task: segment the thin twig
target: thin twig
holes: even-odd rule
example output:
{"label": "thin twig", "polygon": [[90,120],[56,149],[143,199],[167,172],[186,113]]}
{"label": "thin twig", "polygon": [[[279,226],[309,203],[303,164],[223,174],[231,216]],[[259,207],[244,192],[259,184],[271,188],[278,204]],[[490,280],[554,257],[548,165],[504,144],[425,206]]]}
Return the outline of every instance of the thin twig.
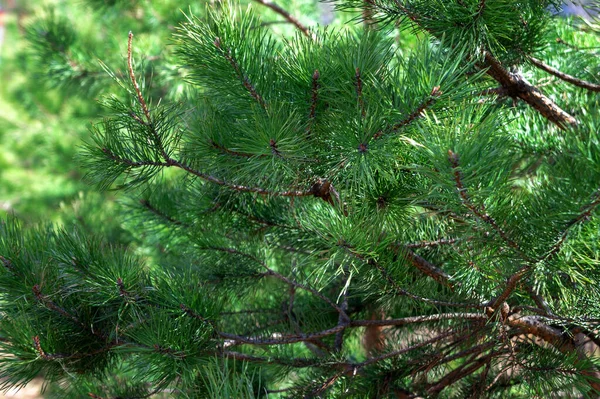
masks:
{"label": "thin twig", "polygon": [[289,22],[296,26],[302,33],[313,40],[317,39],[315,33],[311,33],[309,29],[303,25],[300,21],[278,5],[269,0],[253,0],[258,3],[264,5],[283,17]]}
{"label": "thin twig", "polygon": [[262,108],[266,109],[267,105],[264,99],[258,92],[255,87],[251,82],[249,78],[243,73],[240,66],[234,57],[233,57],[231,49],[226,50],[222,48],[221,41],[220,37],[216,37],[214,41],[215,47],[220,50],[223,56],[230,64],[236,73],[239,79],[241,79],[243,85],[248,91],[253,98],[260,104]]}
{"label": "thin twig", "polygon": [[396,123],[389,128],[388,129],[379,131],[373,135],[373,139],[375,140],[380,138],[384,135],[388,133],[397,131],[401,128],[411,123],[415,120],[422,116],[423,112],[432,106],[436,99],[438,97],[442,94],[439,86],[435,86],[431,91],[429,95],[426,100],[419,104],[415,110],[404,119]]}
{"label": "thin twig", "polygon": [[291,286],[297,287],[309,292],[321,299],[336,310],[338,313],[342,314],[349,319],[345,311],[343,310],[329,299],[318,291],[301,283],[293,281],[270,268],[268,266],[265,262],[252,255],[232,248],[218,247],[207,247],[204,249],[212,250],[234,254],[250,259],[257,263],[267,270],[266,275],[270,275]]}
{"label": "thin twig", "polygon": [[533,57],[529,57],[529,61],[533,64],[539,68],[552,75],[564,81],[572,84],[578,87],[586,89],[593,92],[600,92],[600,84],[596,84],[583,80],[562,72],[555,68]]}
{"label": "thin twig", "polygon": [[316,114],[317,103],[318,99],[318,93],[320,86],[319,82],[320,74],[317,68],[314,72],[312,77],[311,94],[310,110],[306,130],[308,137],[312,132],[312,128]]}
{"label": "thin twig", "polygon": [[129,74],[131,80],[137,95],[138,100],[141,106],[148,123],[152,123],[149,111],[146,103],[143,97],[135,76],[133,69],[132,60],[132,44],[133,34],[130,30],[128,37],[128,44],[127,59]]}
{"label": "thin twig", "polygon": [[516,242],[509,238],[507,234],[490,215],[486,213],[484,207],[478,207],[473,204],[468,194],[467,189],[464,185],[462,174],[460,170],[459,155],[448,149],[448,159],[453,169],[453,173],[458,193],[464,206],[470,210],[474,215],[492,227],[505,242],[525,259],[529,261],[533,260],[524,254],[520,247]]}
{"label": "thin twig", "polygon": [[[341,294],[342,300],[340,307],[344,312],[339,314],[338,319],[338,326],[342,326],[347,325],[352,321],[347,317],[348,303],[348,296],[349,280],[351,276],[347,266],[343,266],[342,290]],[[344,329],[336,333],[334,344],[334,347],[337,352],[340,352],[342,348],[344,335]]]}

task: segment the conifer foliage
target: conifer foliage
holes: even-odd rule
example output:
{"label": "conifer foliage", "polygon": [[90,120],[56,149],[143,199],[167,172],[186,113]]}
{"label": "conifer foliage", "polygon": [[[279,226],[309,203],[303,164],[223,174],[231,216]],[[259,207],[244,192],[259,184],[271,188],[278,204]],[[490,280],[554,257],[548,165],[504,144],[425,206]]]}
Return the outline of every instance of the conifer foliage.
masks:
{"label": "conifer foliage", "polygon": [[273,2],[262,1],[299,28],[296,36],[283,38],[272,33],[251,11],[220,2],[202,16],[189,13],[171,37],[177,69],[154,90],[147,70],[135,61],[136,32],[121,38],[126,52],[120,69],[104,65],[119,90],[104,98],[105,118],[91,126],[92,137],[79,156],[90,181],[105,189],[120,189],[127,200],[127,222],[140,241],[136,248],[111,247],[86,233],[66,227],[26,229],[9,219],[0,227],[1,348],[8,355],[0,360],[4,387],[23,384],[42,372],[58,397],[139,398],[164,395],[170,397],[408,398],[425,397],[472,398],[599,397],[600,253],[600,165],[598,27],[592,22],[562,20],[552,15],[558,1],[476,0],[339,0],[339,9],[360,11],[365,22],[340,29],[310,29]]}

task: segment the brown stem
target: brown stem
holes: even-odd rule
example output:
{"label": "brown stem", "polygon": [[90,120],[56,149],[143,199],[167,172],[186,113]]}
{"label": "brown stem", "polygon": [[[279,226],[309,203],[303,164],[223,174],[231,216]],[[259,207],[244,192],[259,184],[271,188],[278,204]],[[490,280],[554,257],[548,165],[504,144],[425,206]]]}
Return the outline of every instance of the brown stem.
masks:
{"label": "brown stem", "polygon": [[577,120],[572,116],[563,110],[537,88],[528,82],[524,77],[517,73],[511,73],[504,68],[499,61],[488,52],[485,52],[485,66],[489,75],[497,81],[507,90],[509,95],[514,98],[519,98],[531,106],[543,116],[550,121],[562,129],[575,126],[578,124]]}
{"label": "brown stem", "polygon": [[[342,302],[340,308],[345,312],[339,314],[338,321],[338,326],[344,326],[348,325],[352,321],[347,317],[348,303],[348,296],[347,294],[349,286],[349,282],[350,274],[347,266],[344,266],[343,271],[342,287],[342,291],[340,295],[342,296]],[[334,344],[334,347],[337,352],[341,351],[344,340],[344,330],[340,330],[340,331],[336,333]]]}
{"label": "brown stem", "polygon": [[403,244],[398,243],[398,246],[412,249],[415,248],[426,248],[435,247],[443,245],[451,245],[461,240],[462,239],[456,238],[452,238],[450,239],[440,239],[433,241],[424,241],[415,243]]}
{"label": "brown stem", "polygon": [[600,92],[600,84],[596,84],[589,82],[583,80],[567,74],[560,71],[554,68],[540,60],[533,57],[529,57],[529,61],[537,67],[552,75],[557,77],[562,80],[572,84],[578,87],[586,89],[590,91],[596,92]]}
{"label": "brown stem", "polygon": [[320,75],[318,70],[316,69],[313,74],[312,78],[311,93],[310,111],[309,113],[308,122],[306,130],[309,137],[312,131],[312,127],[316,115],[316,111],[318,98],[318,91],[320,87],[319,82]]}
{"label": "brown stem", "polygon": [[300,23],[298,19],[294,17],[288,12],[282,8],[278,5],[269,0],[253,0],[258,3],[264,5],[283,17],[289,22],[296,26],[303,34],[312,39],[315,40],[316,36],[306,27],[301,23]]}
{"label": "brown stem", "polygon": [[131,80],[135,90],[139,102],[141,106],[145,116],[148,124],[151,124],[152,122],[148,108],[146,103],[143,97],[135,76],[133,69],[132,60],[132,44],[133,34],[130,30],[128,37],[128,44],[127,59],[129,74]]}
{"label": "brown stem", "polygon": [[547,260],[551,258],[557,254],[560,250],[566,239],[571,228],[575,225],[583,221],[588,220],[593,212],[600,204],[600,189],[594,193],[593,197],[596,198],[592,202],[585,206],[580,214],[567,223],[567,225],[565,229],[560,236],[560,237],[550,250],[541,260]]}
{"label": "brown stem", "polygon": [[380,138],[387,133],[394,132],[405,126],[410,124],[415,120],[422,116],[423,112],[432,106],[435,101],[442,93],[439,86],[435,86],[431,91],[427,99],[422,102],[415,110],[404,119],[397,123],[393,125],[386,131],[382,130],[374,134],[373,139],[375,140]]}
{"label": "brown stem", "polygon": [[363,83],[359,68],[357,66],[355,70],[356,87],[356,91],[358,102],[361,111],[361,115],[363,119],[366,115],[365,111],[365,107],[363,99]]}
{"label": "brown stem", "polygon": [[207,247],[206,249],[224,252],[245,257],[252,260],[260,265],[267,270],[266,274],[282,281],[289,285],[302,289],[311,293],[324,301],[349,320],[349,318],[345,311],[343,310],[329,299],[318,291],[301,283],[296,282],[284,276],[270,268],[268,266],[265,262],[252,255],[232,248],[216,247]]}
{"label": "brown stem", "polygon": [[[216,37],[214,41],[215,47],[220,50],[223,56],[230,64],[234,70],[239,79],[241,79],[243,85],[248,91],[253,98],[259,103],[262,108],[266,109],[267,105],[262,97],[257,91],[255,87],[251,82],[249,78],[243,73],[240,66],[235,59],[232,54],[231,48],[226,50],[222,48],[220,37]],[[257,1],[261,0],[254,0]]]}
{"label": "brown stem", "polygon": [[480,219],[492,227],[505,242],[527,260],[532,261],[526,254],[524,254],[520,247],[516,242],[509,238],[507,234],[490,215],[486,213],[482,206],[480,207],[475,206],[471,201],[466,188],[463,183],[463,178],[460,170],[459,155],[448,149],[448,159],[453,169],[454,178],[458,192],[464,206]]}
{"label": "brown stem", "polygon": [[406,258],[410,261],[410,263],[422,272],[432,278],[436,281],[449,287],[453,287],[453,283],[450,280],[450,276],[442,270],[437,267],[422,257],[418,255],[409,249],[405,248],[405,254]]}
{"label": "brown stem", "polygon": [[116,155],[106,147],[101,149],[109,158],[118,163],[122,163],[130,167],[143,167],[147,166],[162,167],[177,167],[204,180],[232,189],[236,191],[245,192],[256,193],[261,195],[291,197],[315,196],[320,197],[312,189],[306,191],[292,190],[276,192],[257,187],[251,187],[229,183],[225,181],[194,169],[188,165],[180,161],[167,156],[165,162],[149,161],[133,161]]}

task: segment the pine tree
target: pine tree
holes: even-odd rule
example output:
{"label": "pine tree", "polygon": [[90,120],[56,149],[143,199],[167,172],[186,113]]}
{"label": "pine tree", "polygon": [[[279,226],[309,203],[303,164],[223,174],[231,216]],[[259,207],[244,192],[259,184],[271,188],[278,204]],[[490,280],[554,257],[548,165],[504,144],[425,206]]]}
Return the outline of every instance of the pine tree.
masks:
{"label": "pine tree", "polygon": [[[106,244],[101,238],[67,226],[26,229],[10,218],[0,228],[1,348],[7,355],[0,362],[3,387],[23,385],[40,373],[52,384],[49,395],[78,398],[213,397],[447,398],[599,397],[600,239],[600,166],[598,25],[554,17],[558,1],[474,0],[343,0],[338,8],[357,11],[364,22],[339,29],[309,29],[280,7],[262,0],[299,29],[294,37],[277,37],[249,11],[222,2],[198,16],[190,10],[172,38],[172,58],[157,71],[158,82],[151,83],[153,70],[136,62],[136,32],[109,39],[123,41],[124,59],[121,68],[103,64],[119,90],[103,98],[104,119],[91,125],[92,136],[79,157],[89,180],[100,188],[121,190],[128,210],[127,224],[140,243],[129,249]],[[68,24],[53,22],[55,43],[69,42]],[[57,61],[73,66],[62,52]],[[49,56],[62,46],[47,46]]]}

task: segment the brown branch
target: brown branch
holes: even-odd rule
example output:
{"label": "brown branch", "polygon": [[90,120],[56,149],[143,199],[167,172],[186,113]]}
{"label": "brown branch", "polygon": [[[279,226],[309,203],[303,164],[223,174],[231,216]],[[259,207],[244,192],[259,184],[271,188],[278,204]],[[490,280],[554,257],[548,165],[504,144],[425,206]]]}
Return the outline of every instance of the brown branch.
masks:
{"label": "brown branch", "polygon": [[293,358],[291,359],[287,358],[283,359],[272,357],[263,357],[251,355],[244,353],[229,351],[225,351],[221,354],[226,357],[238,360],[261,363],[272,364],[277,364],[286,366],[290,366],[300,368],[312,367],[319,366],[319,364],[309,359],[301,358]]}
{"label": "brown branch", "polygon": [[537,67],[554,76],[564,81],[572,84],[578,87],[594,92],[600,92],[600,84],[596,84],[583,80],[562,72],[555,68],[533,57],[528,57],[529,61]]}
{"label": "brown branch", "polygon": [[309,190],[306,191],[292,190],[276,192],[257,187],[251,187],[229,183],[207,174],[203,173],[192,168],[188,165],[174,159],[170,158],[166,166],[175,166],[207,181],[232,189],[236,191],[256,193],[262,195],[293,197],[300,197],[313,195],[313,192]]}
{"label": "brown branch", "polygon": [[335,374],[329,378],[322,384],[310,393],[309,395],[305,396],[305,399],[310,398],[314,398],[321,397],[320,395],[333,385],[338,379],[344,375],[352,372],[354,370],[350,367],[346,367],[346,369],[342,371]]}
{"label": "brown branch", "polygon": [[563,353],[568,353],[577,349],[571,337],[563,333],[563,330],[550,326],[542,321],[544,319],[539,316],[521,316],[518,314],[514,314],[505,319],[505,324],[506,324],[514,328],[519,328],[527,334],[531,334],[547,342]]}
{"label": "brown branch", "polygon": [[440,283],[452,288],[454,284],[450,280],[450,276],[442,270],[437,267],[422,257],[418,255],[409,249],[405,248],[404,250],[406,258],[410,263],[423,273]]}
{"label": "brown branch", "polygon": [[135,90],[139,102],[141,106],[145,116],[148,124],[151,124],[152,122],[148,108],[135,77],[133,69],[132,60],[132,44],[133,34],[130,30],[128,37],[128,44],[127,59],[129,74],[131,80]]}
{"label": "brown branch", "polygon": [[87,329],[84,323],[81,322],[76,316],[72,315],[64,309],[56,304],[51,300],[46,297],[48,296],[43,295],[41,291],[41,287],[36,283],[32,288],[35,298],[46,307],[51,310],[56,312],[65,317],[73,321]]}
{"label": "brown branch", "polygon": [[508,91],[508,95],[514,98],[519,98],[531,106],[543,116],[550,121],[558,126],[559,128],[564,129],[569,126],[573,127],[578,124],[577,120],[572,116],[563,110],[537,88],[531,84],[522,76],[516,73],[511,73],[504,68],[499,61],[488,52],[485,52],[485,66],[489,75],[497,81]]}
{"label": "brown branch", "polygon": [[559,37],[557,37],[556,40],[556,42],[574,50],[579,51],[580,49],[576,46],[572,44],[567,42],[561,38]]}
{"label": "brown branch", "polygon": [[363,99],[363,84],[359,68],[357,66],[355,70],[356,87],[356,91],[358,102],[361,112],[362,119],[366,116],[365,107]]}
{"label": "brown branch", "polygon": [[507,279],[507,283],[505,288],[503,291],[491,304],[492,309],[494,310],[498,309],[516,288],[518,283],[524,278],[526,274],[530,267],[529,265],[525,265]]}
{"label": "brown branch", "polygon": [[566,239],[571,228],[575,225],[583,221],[588,220],[593,212],[600,204],[600,190],[596,192],[592,196],[596,198],[589,204],[585,206],[580,214],[567,223],[567,225],[565,229],[560,236],[560,237],[550,250],[541,260],[545,261],[551,258],[557,254],[560,250]]}
{"label": "brown branch", "polygon": [[232,189],[236,191],[256,193],[262,195],[293,197],[300,196],[310,196],[315,194],[310,190],[305,191],[293,190],[278,192],[271,191],[257,187],[251,187],[229,183],[223,180],[196,170],[184,163],[175,159],[168,157],[166,158],[165,162],[147,161],[131,161],[131,160],[119,157],[106,148],[102,148],[102,150],[108,157],[116,162],[125,164],[131,167],[142,167],[146,166],[167,167],[176,167],[181,169],[204,180]]}
{"label": "brown branch", "polygon": [[397,246],[411,249],[416,248],[426,248],[435,247],[443,245],[451,245],[461,240],[462,239],[456,238],[452,238],[450,239],[440,239],[433,241],[425,241],[414,243],[404,244],[398,243]]}
{"label": "brown branch", "polygon": [[13,273],[15,273],[15,269],[11,261],[2,256],[0,256],[0,261],[4,267],[8,270]]}
{"label": "brown branch", "polygon": [[301,23],[300,23],[298,19],[294,17],[288,12],[282,8],[278,5],[269,0],[253,0],[258,3],[264,5],[283,17],[289,22],[296,26],[302,33],[313,40],[317,39],[316,38],[315,34],[311,33],[310,30]]}
{"label": "brown branch", "polygon": [[33,336],[33,342],[34,348],[40,357],[41,357],[45,360],[70,359],[81,359],[87,357],[94,356],[101,353],[104,353],[117,346],[115,340],[105,347],[95,350],[91,352],[85,353],[78,352],[70,354],[62,354],[56,353],[50,354],[43,350],[40,340],[39,336]]}
{"label": "brown branch", "polygon": [[455,307],[470,308],[477,308],[482,309],[487,306],[484,304],[470,304],[464,303],[450,302],[432,299],[423,297],[413,294],[399,286],[383,266],[373,260],[369,259],[366,264],[373,266],[381,273],[384,278],[393,288],[395,293],[399,295],[408,297],[415,300],[436,305],[443,306]]}
{"label": "brown branch", "polygon": [[[488,320],[488,316],[482,313],[450,313],[446,314],[438,314],[423,316],[418,316],[386,320],[362,320],[350,321],[340,324],[328,329],[312,333],[294,334],[271,338],[267,337],[252,337],[229,333],[216,330],[216,333],[220,336],[238,343],[260,346],[279,345],[291,344],[303,342],[312,342],[316,340],[340,333],[349,328],[366,327],[372,326],[381,327],[387,326],[394,327],[449,320],[468,320],[483,321]],[[212,325],[212,322],[195,313],[195,312],[181,304],[181,307],[185,313],[208,323]]]}
{"label": "brown branch", "polygon": [[207,247],[204,249],[220,251],[245,257],[252,260],[260,265],[267,270],[266,275],[271,276],[291,286],[297,287],[309,292],[321,299],[336,310],[339,313],[344,315],[348,320],[349,318],[345,311],[340,308],[340,307],[318,291],[306,285],[294,281],[288,278],[268,267],[268,265],[263,261],[254,256],[232,248],[218,247]]}
{"label": "brown branch", "polygon": [[427,389],[428,394],[436,395],[445,388],[453,384],[463,378],[473,373],[490,362],[495,357],[506,352],[506,350],[498,350],[474,360],[467,368],[468,363],[447,374],[434,385]]}
{"label": "brown branch", "polygon": [[253,157],[265,157],[268,155],[264,154],[257,154],[245,153],[232,150],[229,149],[221,145],[215,141],[211,139],[210,142],[211,146],[216,149],[226,154],[231,155],[238,157],[250,158]]}
{"label": "brown branch", "polygon": [[401,121],[393,125],[386,131],[382,130],[374,134],[373,137],[374,140],[381,138],[385,134],[396,131],[405,126],[410,124],[415,120],[422,116],[423,112],[432,106],[435,101],[442,93],[439,86],[435,86],[431,91],[427,99],[420,104],[414,111]]}
{"label": "brown branch", "polygon": [[135,161],[125,158],[120,157],[112,152],[109,148],[104,147],[100,149],[106,156],[117,163],[121,163],[133,168],[140,167],[150,166],[159,167],[167,167],[171,166],[168,162],[152,161],[147,160],[141,161]]}
{"label": "brown branch", "polygon": [[[338,319],[338,326],[347,326],[351,321],[347,315],[348,305],[348,294],[347,296],[350,274],[347,266],[344,266],[343,270],[342,287],[342,291],[340,295],[342,296],[342,302],[340,308],[345,312],[339,314]],[[335,334],[334,347],[337,352],[339,352],[342,350],[344,335],[344,330],[341,330]]]}
{"label": "brown branch", "polygon": [[318,69],[316,69],[313,74],[312,79],[311,96],[310,109],[306,131],[309,137],[312,131],[312,127],[316,115],[316,111],[318,98],[318,91],[320,87],[318,80],[319,80],[320,76]]}
{"label": "brown branch", "polygon": [[287,335],[280,337],[273,338],[263,337],[251,337],[217,331],[218,335],[222,337],[233,341],[237,343],[248,344],[258,346],[281,345],[307,342],[311,342],[325,337],[333,335],[348,328],[348,325],[337,325],[334,327],[329,329],[314,333]]}
{"label": "brown branch", "polygon": [[[404,254],[407,260],[423,273],[431,277],[436,281],[452,288],[452,284],[450,281],[450,276],[446,273],[409,249],[404,248]],[[354,256],[364,261],[368,264],[374,265],[376,261],[372,259],[367,259],[362,255],[355,251],[349,248],[349,252]],[[396,254],[398,247],[393,247],[393,250]]]}
{"label": "brown branch", "polygon": [[484,11],[485,11],[486,1],[487,0],[480,0],[479,2],[477,14],[478,17],[481,17]]}
{"label": "brown branch", "polygon": [[[235,59],[232,55],[231,48],[226,51],[222,47],[220,38],[216,37],[214,41],[215,47],[220,50],[223,56],[230,64],[234,70],[239,79],[241,79],[243,85],[248,91],[253,98],[259,103],[262,108],[266,109],[267,105],[262,97],[257,91],[255,87],[251,82],[249,78],[242,72],[241,68]],[[262,0],[254,0],[259,2]]]}
{"label": "brown branch", "polygon": [[457,331],[448,331],[428,340],[421,342],[405,348],[383,354],[376,357],[370,358],[357,365],[359,367],[364,367],[378,362],[384,360],[395,357],[419,348],[430,345],[441,340],[457,334]]}
{"label": "brown branch", "polygon": [[443,313],[430,315],[406,317],[405,318],[384,320],[367,320],[369,319],[350,321],[350,327],[371,326],[391,326],[398,327],[412,324],[416,324],[439,321],[452,320],[458,319],[463,320],[479,320],[483,321],[489,319],[484,313],[462,313]]}
{"label": "brown branch", "polygon": [[553,314],[548,304],[544,298],[542,296],[535,292],[533,288],[528,285],[525,288],[528,293],[530,297],[538,307],[540,311],[544,314],[551,316],[553,315]]}
{"label": "brown branch", "polygon": [[458,192],[464,206],[480,219],[492,227],[498,234],[509,246],[515,250],[528,261],[534,261],[523,253],[519,245],[514,241],[509,238],[507,234],[490,215],[486,213],[482,206],[479,208],[472,203],[466,188],[463,183],[463,178],[460,170],[459,155],[448,149],[448,159],[453,169],[454,178]]}
{"label": "brown branch", "polygon": [[167,222],[176,226],[185,226],[185,225],[182,221],[177,220],[154,207],[149,201],[145,199],[142,199],[139,201],[142,206],[155,215],[159,217]]}

